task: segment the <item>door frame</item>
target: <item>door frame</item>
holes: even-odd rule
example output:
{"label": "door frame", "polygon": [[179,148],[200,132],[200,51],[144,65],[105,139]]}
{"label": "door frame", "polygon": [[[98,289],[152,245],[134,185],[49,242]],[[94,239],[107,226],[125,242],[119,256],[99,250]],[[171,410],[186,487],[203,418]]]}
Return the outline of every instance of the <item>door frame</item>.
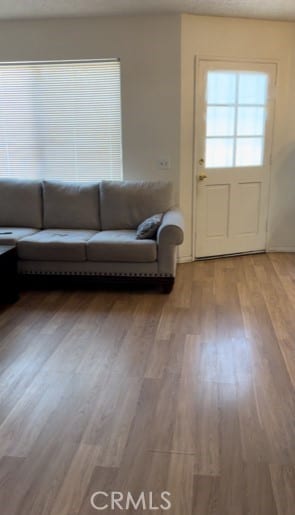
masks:
{"label": "door frame", "polygon": [[[214,56],[210,55],[195,55],[194,59],[193,110],[193,130],[192,183],[192,236],[192,261],[199,259],[196,255],[196,244],[197,236],[196,232],[197,220],[198,184],[198,160],[203,156],[199,156],[198,152],[197,135],[200,129],[198,120],[199,102],[199,90],[198,81],[199,65],[200,61],[210,61],[230,63],[251,64],[270,64],[275,65],[274,88],[276,94],[279,72],[280,61],[276,59],[242,58]],[[266,229],[266,235],[265,252],[269,247],[269,235],[270,203],[273,179],[273,146],[276,117],[276,95],[275,93],[273,100],[273,117],[270,135],[270,151],[269,172],[270,174],[268,188],[267,208]]]}

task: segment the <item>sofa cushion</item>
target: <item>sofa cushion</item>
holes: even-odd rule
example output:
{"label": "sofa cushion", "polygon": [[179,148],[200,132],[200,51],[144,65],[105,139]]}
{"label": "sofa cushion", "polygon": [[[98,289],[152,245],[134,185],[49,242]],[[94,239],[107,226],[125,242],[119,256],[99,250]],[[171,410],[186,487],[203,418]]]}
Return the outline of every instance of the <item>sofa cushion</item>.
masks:
{"label": "sofa cushion", "polygon": [[94,235],[87,243],[87,257],[89,261],[116,262],[154,262],[157,257],[157,246],[155,240],[136,240],[136,231],[132,230],[118,230],[116,231],[103,231]]}
{"label": "sofa cushion", "polygon": [[94,229],[92,230],[100,230],[99,211],[99,183],[83,183],[67,182],[43,181],[43,188],[44,216],[44,228]]}
{"label": "sofa cushion", "polygon": [[171,208],[173,204],[172,191],[172,184],[167,182],[157,181],[159,182],[138,182],[124,181],[120,182],[112,181],[102,181],[100,185],[101,230],[136,229],[141,222],[156,213],[164,212]]}
{"label": "sofa cushion", "polygon": [[18,257],[23,260],[70,261],[86,261],[86,243],[95,233],[95,231],[60,229],[42,230],[31,236],[26,237],[17,242]]}
{"label": "sofa cushion", "polygon": [[0,245],[15,245],[17,241],[27,236],[34,234],[39,231],[36,229],[26,228],[4,227],[0,227]]}
{"label": "sofa cushion", "polygon": [[0,226],[13,227],[23,227],[42,228],[42,209],[41,188],[41,184],[37,181],[10,179],[0,179]]}

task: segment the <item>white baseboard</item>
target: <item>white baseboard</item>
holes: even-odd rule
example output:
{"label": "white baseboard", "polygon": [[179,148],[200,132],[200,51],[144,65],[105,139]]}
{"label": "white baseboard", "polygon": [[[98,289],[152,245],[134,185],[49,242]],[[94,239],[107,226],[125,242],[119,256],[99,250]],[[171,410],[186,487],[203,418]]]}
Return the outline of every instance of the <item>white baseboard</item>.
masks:
{"label": "white baseboard", "polygon": [[295,252],[295,246],[281,246],[283,247],[277,246],[271,246],[267,248],[266,252],[288,252],[292,253]]}
{"label": "white baseboard", "polygon": [[186,257],[178,257],[177,262],[181,264],[182,263],[187,263],[192,262],[195,260],[190,256]]}

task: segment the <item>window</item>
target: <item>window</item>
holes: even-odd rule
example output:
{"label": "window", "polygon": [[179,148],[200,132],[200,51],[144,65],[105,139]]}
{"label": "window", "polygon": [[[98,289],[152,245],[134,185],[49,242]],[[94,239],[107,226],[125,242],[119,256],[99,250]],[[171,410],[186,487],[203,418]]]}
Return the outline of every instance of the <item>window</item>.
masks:
{"label": "window", "polygon": [[216,71],[208,72],[207,81],[206,142],[206,168],[215,168],[253,166],[262,166],[264,159],[264,148],[265,126],[267,107],[267,100],[268,78],[266,74],[253,72]]}
{"label": "window", "polygon": [[106,179],[117,180],[122,179],[121,110],[120,73],[120,62],[116,60],[100,61],[59,62],[4,64],[0,65],[0,176],[20,178],[55,179],[87,181]]}

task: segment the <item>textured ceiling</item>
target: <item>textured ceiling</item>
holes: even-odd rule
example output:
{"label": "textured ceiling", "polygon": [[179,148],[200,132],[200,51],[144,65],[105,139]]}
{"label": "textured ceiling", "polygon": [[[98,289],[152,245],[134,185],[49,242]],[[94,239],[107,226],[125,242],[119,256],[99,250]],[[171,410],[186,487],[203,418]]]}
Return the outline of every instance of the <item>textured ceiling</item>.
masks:
{"label": "textured ceiling", "polygon": [[209,15],[244,17],[295,21],[295,0],[0,0],[0,19],[44,17],[79,16],[126,14],[171,13],[181,12]]}

